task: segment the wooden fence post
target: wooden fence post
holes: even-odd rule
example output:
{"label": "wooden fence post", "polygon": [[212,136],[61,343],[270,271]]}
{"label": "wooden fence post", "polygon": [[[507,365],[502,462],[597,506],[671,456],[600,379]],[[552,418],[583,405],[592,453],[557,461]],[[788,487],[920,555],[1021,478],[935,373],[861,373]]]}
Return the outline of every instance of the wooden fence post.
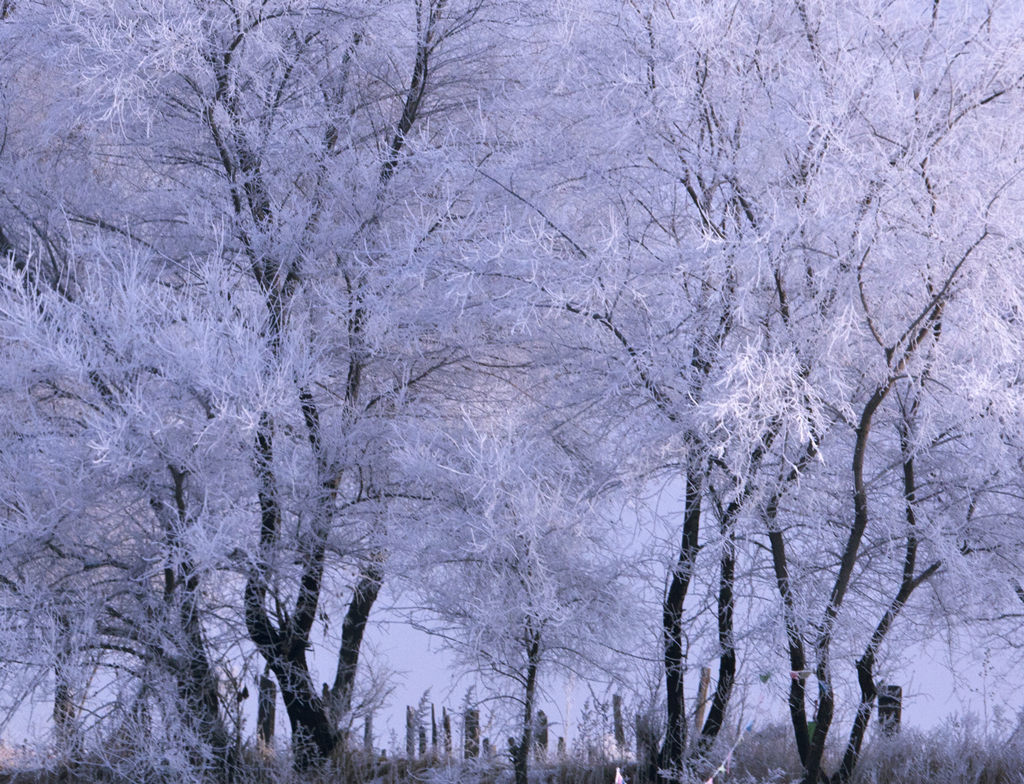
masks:
{"label": "wooden fence post", "polygon": [[373,713],[369,713],[365,716],[364,723],[363,743],[364,751],[368,754],[372,754],[374,749],[373,744]]}
{"label": "wooden fence post", "polygon": [[439,756],[439,748],[438,725],[436,719],[436,714],[435,705],[431,702],[431,749],[432,753],[435,758]]}
{"label": "wooden fence post", "polygon": [[707,703],[707,697],[710,683],[711,673],[711,668],[706,666],[701,669],[695,716],[695,731],[698,735],[702,730]]}
{"label": "wooden fence post", "polygon": [[442,709],[442,728],[444,752],[446,758],[450,758],[452,754],[452,739],[451,720],[450,715],[444,706]]}
{"label": "wooden fence post", "polygon": [[626,750],[626,738],[622,710],[622,698],[620,694],[615,694],[612,701],[613,715],[613,728],[617,754],[619,758],[624,757]]}
{"label": "wooden fence post", "polygon": [[649,782],[656,780],[658,767],[658,754],[659,734],[653,717],[646,713],[637,713],[635,719],[636,746],[637,760],[637,780],[641,782]]}
{"label": "wooden fence post", "polygon": [[902,687],[893,685],[882,685],[879,689],[877,697],[879,722],[883,733],[888,736],[893,736],[900,730],[902,707]]}
{"label": "wooden fence post", "polygon": [[264,673],[260,678],[258,684],[257,707],[257,736],[259,744],[266,750],[272,749],[274,736],[276,697],[276,683],[268,673]]}
{"label": "wooden fence post", "polygon": [[534,745],[537,758],[544,763],[547,759],[549,742],[549,723],[546,714],[543,710],[538,710],[535,718],[534,729]]}
{"label": "wooden fence post", "polygon": [[473,759],[479,757],[480,753],[480,736],[479,713],[479,709],[466,709],[464,716],[464,758],[469,759]]}
{"label": "wooden fence post", "polygon": [[409,760],[414,760],[416,751],[416,714],[414,710],[411,706],[407,706],[406,717],[406,755]]}

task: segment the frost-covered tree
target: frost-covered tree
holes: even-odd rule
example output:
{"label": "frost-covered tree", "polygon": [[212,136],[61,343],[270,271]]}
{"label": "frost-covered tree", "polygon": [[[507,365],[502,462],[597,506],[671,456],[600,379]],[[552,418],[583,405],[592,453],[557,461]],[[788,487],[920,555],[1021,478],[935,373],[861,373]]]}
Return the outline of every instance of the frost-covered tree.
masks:
{"label": "frost-covered tree", "polygon": [[[607,361],[580,363],[580,394],[632,414],[641,406],[651,413],[633,434],[658,460],[681,471],[680,544],[662,604],[667,728],[661,767],[681,768],[686,750],[684,606],[694,581],[705,513],[715,504],[721,512],[723,541],[767,528],[793,678],[789,698],[797,746],[813,781],[827,737],[834,702],[832,650],[837,635],[854,635],[865,615],[885,618],[909,599],[906,592],[935,571],[932,560],[915,573],[914,484],[896,483],[889,514],[870,521],[865,463],[901,466],[912,474],[918,445],[901,452],[898,423],[913,430],[923,415],[907,398],[913,388],[939,391],[933,377],[974,329],[1001,329],[1001,321],[977,322],[951,338],[949,308],[990,275],[991,265],[1012,267],[1016,253],[1007,207],[1015,201],[1017,154],[1005,128],[1019,97],[1019,47],[1009,32],[1021,26],[1010,6],[969,10],[942,5],[758,3],[744,4],[631,4],[580,27],[575,41],[598,89],[586,122],[575,124],[569,149],[593,151],[585,163],[566,153],[563,166],[578,166],[578,179],[563,177],[561,188],[519,193],[564,266],[531,276],[561,344]],[[735,666],[731,581],[733,548],[722,547],[718,616],[721,664],[714,704],[699,748],[715,738]],[[867,535],[905,544],[893,571],[857,570]],[[901,586],[894,594],[882,589],[850,615],[840,612],[855,580],[860,590],[892,580]],[[818,692],[814,738],[807,735],[807,672],[814,672]],[[791,493],[806,526],[779,519],[779,502]],[[828,479],[813,492],[796,484],[811,470]],[[860,651],[877,649],[874,635],[893,619],[867,628]],[[882,445],[871,439],[884,418],[895,427]],[[842,511],[829,500],[828,486],[844,488]],[[907,382],[902,411],[891,409],[898,384]],[[829,599],[804,605],[794,594]],[[786,547],[803,551],[798,569]],[[836,571],[820,583],[823,565]]]}
{"label": "frost-covered tree", "polygon": [[[29,271],[8,264],[3,286],[4,398],[20,415],[9,425],[4,452],[5,582],[27,632],[51,628],[56,640],[37,654],[52,657],[56,681],[55,714],[58,734],[70,735],[83,706],[92,705],[85,678],[70,676],[99,666],[96,689],[137,690],[140,703],[152,700],[147,690],[171,686],[157,725],[175,737],[178,726],[204,768],[204,753],[213,754],[212,765],[224,775],[231,753],[216,668],[223,665],[239,627],[225,611],[226,593],[208,593],[208,581],[218,572],[232,578],[231,551],[237,544],[239,485],[229,480],[231,462],[240,458],[239,430],[202,373],[218,353],[237,356],[242,346],[230,330],[208,331],[198,342],[188,339],[198,302],[184,303],[166,281],[149,278],[134,265],[139,260],[123,249],[125,256],[113,259],[81,252],[89,270],[66,291],[40,290]],[[90,708],[88,715],[102,727],[106,711]],[[121,674],[135,678],[131,688]]]}
{"label": "frost-covered tree", "polygon": [[[467,303],[458,281],[477,252],[462,242],[474,227],[478,242],[491,230],[464,195],[475,183],[474,162],[487,138],[467,105],[485,105],[493,91],[486,71],[495,49],[477,46],[471,34],[507,19],[502,7],[425,0],[399,6],[371,3],[338,11],[315,4],[179,3],[157,7],[134,3],[85,2],[20,16],[25,31],[59,40],[57,72],[75,87],[83,136],[95,142],[87,172],[104,182],[103,215],[86,221],[99,235],[100,257],[139,253],[127,284],[116,258],[107,268],[81,249],[71,249],[77,233],[65,232],[57,246],[69,264],[40,283],[44,260],[28,229],[3,233],[17,270],[33,269],[9,288],[19,296],[46,296],[49,317],[59,324],[86,289],[111,306],[94,314],[98,334],[115,333],[131,350],[77,327],[71,353],[117,423],[123,418],[112,378],[128,373],[131,393],[145,399],[140,438],[164,422],[179,422],[174,395],[193,395],[191,414],[211,421],[183,429],[178,450],[164,467],[132,462],[140,453],[109,437],[88,442],[148,486],[164,481],[170,488],[149,506],[168,531],[191,526],[193,501],[230,533],[234,565],[245,575],[236,602],[249,637],[276,675],[291,723],[297,763],[302,767],[332,754],[349,707],[363,632],[381,584],[389,542],[403,524],[389,513],[389,499],[405,496],[405,483],[390,457],[392,436],[425,417],[449,391],[473,355],[458,315]],[[223,422],[235,440],[216,465],[241,493],[227,517],[220,517],[189,488],[218,486],[207,465],[193,468],[187,451],[200,449],[203,432]],[[307,656],[327,585],[348,603],[328,611],[341,614],[336,673],[326,692],[316,686]],[[202,364],[202,378],[171,372],[147,315],[181,335],[179,350]],[[195,552],[186,552],[177,584],[199,591]],[[47,196],[59,210],[72,204],[57,182]],[[14,203],[12,222],[35,228],[26,207]],[[183,614],[199,635],[205,626],[197,606]],[[220,348],[205,341],[218,333],[231,336]],[[122,287],[143,303],[118,299]],[[470,63],[480,79],[463,78]],[[153,357],[139,368],[136,356]]]}
{"label": "frost-covered tree", "polygon": [[495,414],[491,421],[466,422],[430,443],[411,445],[408,458],[428,469],[438,508],[424,532],[424,546],[411,567],[419,602],[428,613],[422,623],[468,671],[480,673],[485,691],[512,701],[517,715],[509,750],[517,783],[528,781],[529,760],[534,746],[533,733],[542,686],[558,673],[586,672],[609,667],[609,653],[631,624],[623,613],[627,594],[623,561],[609,540],[616,535],[606,509],[602,509],[600,477],[585,471],[544,419],[531,420],[515,412]]}

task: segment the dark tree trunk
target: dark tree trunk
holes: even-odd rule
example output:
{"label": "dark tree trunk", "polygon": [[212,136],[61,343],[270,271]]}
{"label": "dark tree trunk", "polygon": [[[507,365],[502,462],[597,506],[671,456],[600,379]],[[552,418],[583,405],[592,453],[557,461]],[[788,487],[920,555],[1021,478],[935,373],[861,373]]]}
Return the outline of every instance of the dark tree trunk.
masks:
{"label": "dark tree trunk", "polygon": [[278,681],[289,720],[292,736],[292,749],[295,767],[299,770],[306,770],[318,766],[330,757],[337,745],[337,733],[327,716],[326,708],[320,696],[315,693],[303,649],[301,654],[294,651],[271,664]]}
{"label": "dark tree trunk", "polygon": [[698,753],[702,755],[709,752],[724,724],[725,715],[734,685],[737,660],[734,636],[734,625],[736,550],[734,521],[739,512],[739,504],[730,504],[722,518],[723,551],[721,556],[719,589],[717,603],[718,644],[720,653],[718,677],[715,690],[698,745]]}
{"label": "dark tree trunk", "polygon": [[526,638],[526,659],[527,665],[523,704],[523,714],[520,738],[518,742],[510,741],[510,750],[514,772],[515,784],[528,784],[529,758],[533,743],[534,711],[538,670],[540,661],[540,630],[528,628]]}
{"label": "dark tree trunk", "polygon": [[[779,504],[782,498],[781,487],[767,502],[763,512],[768,534],[776,585],[783,603],[783,612],[790,669],[790,680],[787,702],[799,758],[802,764],[806,765],[810,742],[806,709],[806,695],[807,659],[798,616],[793,595],[784,535],[778,521]],[[786,484],[797,478],[817,452],[813,439],[804,454],[789,473]]]}
{"label": "dark tree trunk", "polygon": [[185,704],[188,722],[201,740],[212,749],[216,775],[219,781],[231,780],[235,761],[235,755],[228,730],[221,713],[218,679],[209,660],[196,613],[192,601],[182,602],[182,624],[185,641],[185,667],[177,673],[178,690]]}
{"label": "dark tree trunk", "polygon": [[383,579],[383,570],[380,563],[382,556],[378,555],[376,559],[363,566],[342,625],[342,634],[335,677],[331,692],[331,697],[335,714],[335,722],[339,721],[350,711],[354,684],[363,637],[370,613],[381,588]]}
{"label": "dark tree trunk", "polygon": [[831,645],[839,612],[848,589],[860,550],[860,546],[869,521],[867,485],[864,478],[864,465],[874,416],[925,341],[930,337],[940,338],[945,297],[953,281],[978,243],[968,249],[947,277],[945,283],[933,293],[928,303],[893,346],[884,348],[888,377],[875,390],[865,404],[856,427],[852,465],[854,518],[840,560],[840,566],[823,615],[815,643],[816,666],[815,673],[818,684],[819,705],[815,718],[815,729],[805,763],[804,784],[817,784],[822,777],[821,760],[833,716],[834,706],[834,692],[831,679]]}
{"label": "dark tree trunk", "polygon": [[73,656],[73,647],[71,637],[71,628],[66,614],[62,612],[56,617],[56,639],[57,649],[55,653],[54,672],[55,686],[54,690],[53,717],[57,750],[60,755],[73,761],[77,754],[77,743],[75,694],[70,670]]}
{"label": "dark tree trunk", "polygon": [[684,683],[685,667],[685,656],[682,625],[684,605],[699,548],[699,536],[703,483],[703,471],[697,461],[691,460],[687,470],[683,531],[679,555],[671,576],[670,585],[663,604],[662,630],[667,701],[667,717],[666,734],[660,757],[660,767],[668,771],[679,771],[683,768],[687,737]]}
{"label": "dark tree trunk", "polygon": [[[736,524],[745,504],[754,492],[756,486],[754,479],[763,460],[779,433],[778,423],[772,423],[766,430],[760,443],[751,451],[747,477],[740,486],[738,495],[724,508],[716,501],[722,539],[722,546],[716,620],[719,651],[719,668],[716,686],[706,720],[701,724],[704,695],[698,709],[697,728],[699,739],[695,752],[697,757],[705,755],[710,751],[722,729],[735,682],[737,663],[734,626],[736,555]],[[795,479],[801,468],[797,466],[788,478]]]}
{"label": "dark tree trunk", "polygon": [[292,747],[295,766],[300,770],[306,770],[329,758],[337,744],[337,733],[329,718],[321,696],[316,693],[306,658],[306,643],[303,637],[282,634],[270,626],[262,607],[258,605],[254,595],[259,591],[247,588],[246,613],[250,634],[277,680],[288,717],[292,734]]}
{"label": "dark tree trunk", "polygon": [[[302,552],[302,571],[292,613],[277,606],[274,624],[266,607],[270,581],[268,561],[284,522],[277,499],[273,462],[274,425],[270,412],[262,412],[257,429],[255,456],[260,512],[259,553],[247,579],[243,598],[246,627],[250,637],[276,677],[291,725],[294,762],[301,771],[327,759],[337,746],[338,735],[325,702],[314,686],[306,659],[311,627],[316,615],[322,584],[327,534],[330,528],[338,476],[328,470],[324,455],[317,407],[308,388],[299,388],[298,397],[316,465],[321,494],[307,549]],[[267,336],[272,354],[280,354],[287,304],[298,283],[300,269],[296,264],[284,271],[279,260],[254,243],[254,232],[263,232],[274,223],[273,201],[263,174],[261,156],[245,139],[238,101],[234,95],[231,50],[213,56],[216,107],[224,109],[226,119],[221,119],[212,104],[207,107],[204,117],[221,164],[230,182],[232,205],[239,222],[237,233],[249,261],[251,272],[264,297],[268,315]],[[358,387],[358,371],[355,382],[348,385]]]}
{"label": "dark tree trunk", "polygon": [[790,670],[790,681],[787,701],[798,753],[801,763],[806,765],[810,742],[806,709],[806,680],[808,673],[805,649],[793,598],[784,538],[782,531],[776,527],[773,516],[770,521],[769,537],[777,586],[782,599]]}

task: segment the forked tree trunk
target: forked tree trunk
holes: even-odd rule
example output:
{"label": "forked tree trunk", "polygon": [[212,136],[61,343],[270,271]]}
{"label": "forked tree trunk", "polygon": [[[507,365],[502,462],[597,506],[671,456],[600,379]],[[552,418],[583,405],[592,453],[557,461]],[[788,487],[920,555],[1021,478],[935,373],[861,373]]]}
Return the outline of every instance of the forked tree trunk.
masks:
{"label": "forked tree trunk", "polygon": [[[313,684],[306,657],[322,584],[327,534],[330,528],[338,477],[330,468],[323,448],[317,407],[308,388],[299,388],[299,401],[317,468],[321,494],[311,545],[304,556],[298,594],[291,614],[277,612],[273,623],[266,607],[270,580],[268,561],[284,521],[277,502],[273,462],[273,421],[269,412],[262,413],[257,430],[256,455],[260,520],[259,555],[247,578],[244,594],[245,621],[249,636],[275,674],[290,721],[296,767],[302,770],[327,759],[337,746],[339,737],[330,703],[340,703],[347,713],[351,698],[351,688],[367,616],[379,590],[380,576],[372,573],[360,580],[346,618],[335,684],[326,702]],[[253,240],[254,235],[274,227],[274,202],[262,170],[261,152],[250,146],[242,129],[245,125],[235,94],[232,48],[211,57],[217,103],[209,105],[203,115],[221,165],[230,183],[233,209],[239,221],[238,235],[250,264],[251,272],[264,297],[269,321],[267,331],[271,350],[276,356],[281,350],[288,301],[299,282],[299,266],[286,269]],[[377,174],[382,193],[399,165],[404,142],[417,120],[428,83],[429,67],[446,1],[432,4],[418,43],[413,71],[401,114],[394,126],[388,153]],[[356,406],[363,368],[358,351],[352,352],[345,389],[345,404]],[[353,346],[359,344],[366,313],[359,305],[350,318],[349,331]],[[330,124],[325,130],[324,144],[327,151],[336,143],[338,129]],[[319,208],[311,218],[310,229],[322,217]]]}
{"label": "forked tree trunk", "polygon": [[326,543],[318,536],[307,554],[293,611],[277,626],[271,621],[266,608],[269,589],[268,559],[277,541],[282,521],[280,508],[277,501],[273,463],[273,422],[268,413],[261,416],[256,439],[256,463],[261,522],[258,559],[251,569],[244,590],[244,607],[247,632],[276,677],[291,727],[294,764],[300,770],[308,769],[328,759],[337,745],[337,734],[321,696],[315,689],[306,658],[310,631],[315,618],[322,578]]}
{"label": "forked tree trunk", "polygon": [[875,629],[863,654],[856,664],[856,669],[861,696],[845,752],[839,769],[832,778],[833,784],[846,784],[851,779],[858,760],[866,730],[869,723],[878,692],[874,676],[875,661],[881,645],[898,616],[916,588],[939,570],[941,561],[932,562],[920,575],[915,576],[918,545],[916,530],[916,486],[914,456],[910,442],[907,422],[903,420],[899,427],[903,473],[904,511],[907,529],[901,579],[896,593]]}
{"label": "forked tree trunk", "polygon": [[[805,763],[804,784],[817,784],[823,776],[821,762],[834,711],[834,693],[831,670],[831,645],[839,612],[849,587],[860,550],[860,546],[869,521],[867,484],[864,475],[864,467],[873,418],[903,372],[910,359],[927,336],[939,330],[943,301],[937,297],[921,315],[919,329],[908,337],[902,357],[897,361],[893,361],[892,350],[886,351],[891,371],[888,379],[877,387],[864,406],[857,425],[852,464],[854,516],[846,544],[840,557],[840,566],[824,612],[815,643],[816,666],[815,674],[818,685],[818,709],[815,716],[815,727]],[[883,638],[888,628],[887,624],[882,633]],[[913,486],[909,490],[913,501]]]}
{"label": "forked tree trunk", "polygon": [[828,599],[815,643],[815,676],[818,687],[818,706],[815,716],[815,725],[805,763],[804,784],[818,784],[822,775],[821,764],[823,752],[834,714],[834,692],[831,669],[831,645],[839,612],[850,584],[862,540],[869,520],[867,487],[864,477],[864,465],[873,417],[895,383],[895,379],[891,379],[875,390],[862,411],[856,431],[852,470],[854,481],[854,518],[840,560],[840,567]]}

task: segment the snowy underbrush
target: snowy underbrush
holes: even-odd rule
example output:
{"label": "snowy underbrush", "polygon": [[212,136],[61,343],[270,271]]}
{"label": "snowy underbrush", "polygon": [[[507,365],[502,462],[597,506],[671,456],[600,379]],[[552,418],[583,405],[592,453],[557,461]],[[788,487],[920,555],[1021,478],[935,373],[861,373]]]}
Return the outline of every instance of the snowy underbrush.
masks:
{"label": "snowy underbrush", "polygon": [[[1024,723],[1013,733],[986,735],[978,729],[979,722],[970,717],[951,720],[941,727],[928,731],[905,728],[893,738],[874,733],[866,743],[851,784],[1024,784]],[[777,724],[747,734],[736,747],[726,771],[713,776],[716,784],[788,784],[801,780],[801,770],[788,725]],[[826,756],[826,770],[834,770],[838,761],[837,749],[831,749]],[[725,751],[719,761],[725,762]]]}
{"label": "snowy underbrush", "polygon": [[[710,766],[719,765],[726,769],[724,774],[720,772],[714,778],[716,784],[724,782],[771,784],[793,781],[799,777],[801,769],[790,726],[782,724],[774,724],[746,733],[738,742],[727,737],[709,757]],[[734,746],[731,759],[728,755],[728,748]],[[724,743],[730,745],[723,748]]]}
{"label": "snowy underbrush", "polygon": [[987,736],[977,731],[975,720],[956,720],[927,733],[907,728],[894,738],[878,738],[867,747],[852,784],[1024,784],[1024,736],[1019,729],[1010,738]]}
{"label": "snowy underbrush", "polygon": [[[976,730],[976,722],[964,718],[927,732],[906,728],[892,739],[876,735],[867,743],[851,784],[1024,784],[1024,728],[1007,737],[987,736]],[[512,784],[511,766],[501,756],[469,761],[448,761],[426,758],[411,762],[401,758],[352,757],[314,773],[298,774],[291,769],[286,758],[243,753],[233,777],[234,784],[464,784]],[[793,784],[801,779],[801,771],[788,726],[780,724],[747,733],[738,741],[725,739],[691,780],[681,784],[703,784],[713,775],[714,784]],[[84,784],[104,781],[113,784],[162,784],[215,781],[216,776],[171,775],[159,766],[120,769],[116,764],[105,769],[97,758],[79,766],[30,766],[17,772],[0,767],[0,784]],[[587,761],[569,758],[552,763],[533,763],[530,777],[533,784],[613,784],[619,766],[627,784],[643,784],[633,764],[613,761]],[[828,769],[834,768],[833,760],[826,760]]]}

